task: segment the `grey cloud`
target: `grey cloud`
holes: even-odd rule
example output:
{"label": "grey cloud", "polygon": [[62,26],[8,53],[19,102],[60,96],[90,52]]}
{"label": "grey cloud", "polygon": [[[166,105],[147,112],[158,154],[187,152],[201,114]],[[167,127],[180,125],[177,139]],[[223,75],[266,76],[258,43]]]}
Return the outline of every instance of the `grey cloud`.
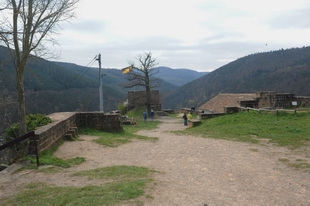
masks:
{"label": "grey cloud", "polygon": [[106,26],[104,22],[92,20],[88,20],[86,21],[81,21],[75,22],[65,25],[67,26],[62,26],[65,27],[67,29],[75,31],[79,33],[91,33],[102,32],[106,30]]}

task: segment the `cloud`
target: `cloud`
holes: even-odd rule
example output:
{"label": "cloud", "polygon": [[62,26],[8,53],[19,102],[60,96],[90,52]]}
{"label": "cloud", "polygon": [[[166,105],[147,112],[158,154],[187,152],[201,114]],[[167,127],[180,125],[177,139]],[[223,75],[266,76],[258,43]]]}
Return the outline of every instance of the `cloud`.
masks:
{"label": "cloud", "polygon": [[307,0],[290,1],[286,0],[262,0],[258,1],[238,0],[193,0],[189,1],[161,0],[151,3],[144,0],[118,0],[112,1],[102,0],[99,7],[97,0],[81,0],[77,13],[79,18],[71,24],[63,27],[59,41],[62,51],[62,60],[85,65],[98,53],[102,54],[102,67],[121,68],[126,66],[128,61],[136,60],[139,54],[150,51],[161,65],[176,68],[187,68],[203,71],[210,71],[241,57],[258,52],[264,52],[286,48],[307,46],[310,33],[310,6]]}
{"label": "cloud", "polygon": [[297,29],[310,29],[310,7],[302,9],[294,10],[288,13],[283,13],[275,16],[270,20],[269,25],[270,29],[292,29],[290,28]]}
{"label": "cloud", "polygon": [[105,23],[101,21],[97,20],[81,20],[83,21],[78,21],[70,23],[71,24],[66,24],[65,27],[66,30],[81,33],[92,33],[103,32],[107,30],[107,27]]}

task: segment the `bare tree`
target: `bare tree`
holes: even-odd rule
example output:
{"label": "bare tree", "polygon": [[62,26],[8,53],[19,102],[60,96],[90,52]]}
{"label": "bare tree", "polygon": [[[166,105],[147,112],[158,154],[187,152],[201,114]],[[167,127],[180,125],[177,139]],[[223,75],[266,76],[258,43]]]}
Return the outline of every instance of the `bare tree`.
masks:
{"label": "bare tree", "polygon": [[10,50],[13,63],[16,70],[16,86],[18,97],[18,104],[19,136],[27,132],[25,118],[26,112],[25,105],[24,82],[24,71],[28,60],[34,56],[31,54],[44,55],[46,51],[45,45],[49,42],[56,43],[52,36],[59,27],[59,23],[66,21],[74,17],[75,4],[80,0],[0,0],[0,4],[5,6],[1,8],[0,25],[0,39]]}
{"label": "bare tree", "polygon": [[146,94],[146,104],[148,115],[150,115],[151,109],[151,89],[154,88],[158,87],[159,80],[153,76],[157,73],[155,72],[154,67],[158,64],[156,60],[157,59],[152,58],[152,56],[151,52],[145,52],[145,53],[141,55],[140,54],[138,59],[139,63],[139,67],[135,67],[133,63],[132,65],[133,69],[132,71],[128,73],[127,78],[129,82],[127,85],[125,85],[126,88],[141,87],[145,88]]}

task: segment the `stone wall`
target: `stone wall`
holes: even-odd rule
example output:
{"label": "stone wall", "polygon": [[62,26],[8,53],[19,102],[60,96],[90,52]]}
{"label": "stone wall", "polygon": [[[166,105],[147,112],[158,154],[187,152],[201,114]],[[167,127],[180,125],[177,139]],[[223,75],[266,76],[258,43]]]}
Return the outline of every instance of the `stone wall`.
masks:
{"label": "stone wall", "polygon": [[[38,152],[41,152],[50,148],[58,144],[64,135],[72,128],[76,127],[76,113],[55,113],[50,116],[53,122],[47,125],[40,127],[36,130],[35,131],[35,137],[36,139]],[[34,142],[30,140],[29,150],[28,154],[34,155],[35,151]],[[53,116],[58,116],[54,119]]]}
{"label": "stone wall", "polygon": [[99,112],[95,112],[93,113],[78,113],[77,116],[77,127],[87,127],[92,128],[103,131],[114,132],[122,131],[123,129],[121,126],[120,118],[119,114],[104,114]]}
{"label": "stone wall", "polygon": [[271,91],[273,92],[258,92],[257,95],[258,104],[258,108],[282,108],[286,107],[291,106],[291,102],[296,100],[294,99],[296,99],[294,94],[286,93],[279,93],[275,92]]}
{"label": "stone wall", "polygon": [[306,96],[297,96],[296,98],[298,108],[299,107],[310,107],[310,97]]}
{"label": "stone wall", "polygon": [[198,114],[200,116],[199,119],[208,119],[216,117],[225,115],[225,113],[202,113]]}
{"label": "stone wall", "polygon": [[[122,129],[120,122],[119,115],[114,114],[112,115],[98,112],[88,113],[82,113],[66,112],[64,113],[57,113],[50,115],[53,122],[47,125],[41,127],[36,130],[35,134],[38,152],[41,152],[50,148],[55,145],[59,144],[59,143],[65,135],[70,134],[77,135],[77,127],[88,127],[93,128],[99,130],[111,132],[121,131]],[[30,141],[29,150],[29,155],[35,155],[35,146],[33,141]]]}
{"label": "stone wall", "polygon": [[[145,107],[146,105],[146,91],[128,91],[128,110],[131,110],[137,107]],[[151,90],[151,109],[155,110],[156,111],[160,111],[161,109],[160,99],[159,90]]]}

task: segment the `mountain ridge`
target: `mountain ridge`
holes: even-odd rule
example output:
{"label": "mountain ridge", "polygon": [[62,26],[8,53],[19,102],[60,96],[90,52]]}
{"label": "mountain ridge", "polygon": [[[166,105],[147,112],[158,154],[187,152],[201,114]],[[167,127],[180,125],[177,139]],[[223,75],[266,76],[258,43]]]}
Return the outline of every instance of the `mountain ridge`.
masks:
{"label": "mountain ridge", "polygon": [[[99,75],[98,68],[81,66],[73,63],[49,61],[38,57],[33,57],[28,61],[25,73],[25,79],[26,109],[27,113],[42,113],[47,114],[55,112],[70,111],[97,111],[99,106],[99,93],[98,89],[99,85]],[[104,111],[110,111],[116,109],[118,104],[126,99],[128,89],[123,88],[122,85],[126,80],[125,75],[121,73],[121,70],[115,69],[102,69],[105,75],[103,79],[104,89]],[[0,46],[0,94],[10,95],[16,98],[15,79],[15,70],[10,60],[9,50],[5,46]],[[160,79],[160,89],[163,99],[176,89],[176,85]]]}
{"label": "mountain ridge", "polygon": [[[219,68],[205,76],[199,78],[180,87],[167,98],[164,107],[169,108],[178,108],[192,106],[199,106],[219,93],[251,93],[261,91],[274,91],[309,96],[310,92],[310,47],[303,47],[301,48],[296,48],[253,54],[240,58]],[[190,105],[188,101],[195,102],[195,105]]]}

